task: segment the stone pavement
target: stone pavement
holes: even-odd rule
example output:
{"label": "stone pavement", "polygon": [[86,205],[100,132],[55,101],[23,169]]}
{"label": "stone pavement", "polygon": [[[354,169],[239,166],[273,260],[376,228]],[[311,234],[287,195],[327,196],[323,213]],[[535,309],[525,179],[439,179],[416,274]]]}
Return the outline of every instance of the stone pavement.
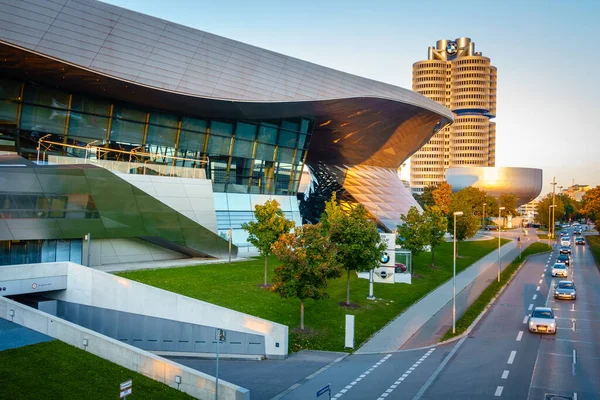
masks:
{"label": "stone pavement", "polygon": [[[402,348],[411,338],[418,331],[452,300],[453,288],[452,279],[431,292],[405,311],[374,335],[355,352],[355,354],[394,352]],[[497,268],[498,258],[498,251],[493,251],[475,263],[456,275],[456,289],[457,295],[481,275],[492,268]],[[519,256],[517,241],[513,240],[501,247],[501,261],[506,265]],[[524,237],[524,247],[538,240],[533,231],[529,231],[529,236]],[[518,232],[502,232],[502,237],[514,239],[518,236]],[[437,334],[441,327],[431,327],[431,335]]]}

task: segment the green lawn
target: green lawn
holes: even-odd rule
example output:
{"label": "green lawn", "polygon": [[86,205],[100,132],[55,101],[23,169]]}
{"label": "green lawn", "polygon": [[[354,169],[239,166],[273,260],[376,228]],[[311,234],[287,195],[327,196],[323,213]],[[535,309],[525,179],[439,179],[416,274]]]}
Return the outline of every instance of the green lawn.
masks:
{"label": "green lawn", "polygon": [[[344,351],[344,336],[345,314],[355,314],[355,346],[357,347],[401,312],[435,288],[452,277],[452,243],[444,243],[436,251],[436,268],[430,267],[431,253],[423,253],[415,258],[413,284],[376,284],[374,290],[377,301],[367,300],[369,280],[357,278],[356,274],[351,274],[351,302],[360,305],[359,309],[347,309],[339,306],[345,299],[346,276],[331,281],[327,291],[330,297],[320,301],[309,300],[305,302],[305,326],[308,332],[298,332],[300,314],[299,299],[282,299],[277,294],[257,287],[263,280],[264,258],[258,258],[245,262],[236,262],[229,264],[213,264],[180,268],[149,270],[118,273],[123,277],[144,283],[290,326],[290,352],[306,349]],[[461,271],[491,251],[497,249],[497,239],[483,241],[463,242],[458,245],[460,257],[457,261],[457,270]],[[269,264],[269,280],[273,275],[273,270],[278,264],[276,258],[271,258]]]}
{"label": "green lawn", "polygon": [[133,393],[127,399],[193,399],[188,395],[89,353],[57,340],[0,352],[0,399],[119,399],[119,383],[133,379]]}
{"label": "green lawn", "polygon": [[600,264],[600,236],[596,236],[588,235],[585,237],[594,257],[597,266],[599,266]]}
{"label": "green lawn", "polygon": [[499,291],[509,280],[526,258],[531,255],[540,253],[552,250],[546,243],[540,242],[535,242],[525,249],[522,254],[522,258],[517,258],[506,267],[501,273],[500,282],[494,280],[469,307],[461,317],[456,322],[456,333],[452,334],[452,329],[449,329],[439,341],[444,341],[461,334],[466,330],[481,313]]}

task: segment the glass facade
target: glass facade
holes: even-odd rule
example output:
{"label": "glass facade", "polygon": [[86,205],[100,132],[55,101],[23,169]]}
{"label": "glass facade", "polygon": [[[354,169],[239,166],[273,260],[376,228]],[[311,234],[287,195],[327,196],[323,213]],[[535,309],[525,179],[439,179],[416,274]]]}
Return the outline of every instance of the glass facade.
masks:
{"label": "glass facade", "polygon": [[[204,168],[215,192],[290,195],[296,195],[314,123],[313,119],[304,117],[285,119],[253,121],[219,120],[187,115],[178,115],[139,107],[114,100],[98,98],[42,85],[0,78],[0,148],[12,134],[17,153],[28,159],[36,159],[39,138],[45,137],[53,142],[83,146],[91,143],[115,150],[103,153],[102,158],[121,161],[130,161],[131,156],[118,152],[135,150],[152,156],[136,157],[135,162],[172,165],[184,167]],[[51,153],[85,158],[85,151],[56,145],[49,151],[41,154],[42,161]]]}
{"label": "glass facade", "polygon": [[24,264],[67,261],[81,264],[82,260],[82,239],[65,239],[63,240],[24,240],[0,241],[0,265]]}

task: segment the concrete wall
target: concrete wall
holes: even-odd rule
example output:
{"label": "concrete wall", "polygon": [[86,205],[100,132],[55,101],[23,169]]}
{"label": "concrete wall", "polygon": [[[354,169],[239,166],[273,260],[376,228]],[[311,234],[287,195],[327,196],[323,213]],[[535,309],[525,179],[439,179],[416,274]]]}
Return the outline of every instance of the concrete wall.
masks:
{"label": "concrete wall", "polygon": [[[113,264],[152,261],[173,260],[177,259],[188,258],[188,256],[166,248],[153,244],[142,239],[134,238],[96,239],[92,237],[91,244],[91,256],[90,258],[91,266],[95,266]],[[84,240],[83,246],[82,263],[87,265],[87,244]]]}
{"label": "concrete wall", "polygon": [[[59,300],[149,316],[208,326],[227,330],[264,336],[266,356],[270,358],[286,358],[288,353],[288,327],[280,324],[174,293],[72,263],[55,263],[56,264],[67,264],[67,290],[59,292],[48,293],[47,296]],[[199,266],[199,277],[202,275]]]}
{"label": "concrete wall", "polygon": [[59,262],[57,263],[48,263],[0,266],[0,296],[45,292],[49,290],[57,290],[66,289],[67,285],[67,262]]}
{"label": "concrete wall", "polygon": [[[175,382],[176,375],[181,377],[180,390],[200,399],[214,398],[216,383],[214,378],[200,372],[107,337],[90,330],[5,298],[0,296],[0,317],[37,331],[89,352],[135,372],[139,373],[174,388],[178,386]],[[230,400],[250,400],[250,394],[248,390],[219,379],[219,398]],[[87,338],[87,346],[82,345]]]}
{"label": "concrete wall", "polygon": [[116,175],[145,192],[206,228],[217,234],[217,222],[211,181],[206,179],[183,178],[164,176],[136,175],[115,172]]}

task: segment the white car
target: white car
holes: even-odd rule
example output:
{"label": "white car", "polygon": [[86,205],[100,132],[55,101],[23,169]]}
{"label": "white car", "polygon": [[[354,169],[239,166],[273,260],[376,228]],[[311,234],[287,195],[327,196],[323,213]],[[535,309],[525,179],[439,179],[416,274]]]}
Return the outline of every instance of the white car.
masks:
{"label": "white car", "polygon": [[570,246],[570,237],[566,236],[565,236],[561,238],[560,243],[561,246]]}
{"label": "white car", "polygon": [[551,308],[545,307],[535,307],[531,315],[528,320],[528,327],[530,332],[545,333],[556,333],[556,322],[554,314]]}
{"label": "white car", "polygon": [[552,268],[551,273],[552,277],[562,277],[566,278],[568,275],[568,271],[567,266],[563,263],[555,263]]}

